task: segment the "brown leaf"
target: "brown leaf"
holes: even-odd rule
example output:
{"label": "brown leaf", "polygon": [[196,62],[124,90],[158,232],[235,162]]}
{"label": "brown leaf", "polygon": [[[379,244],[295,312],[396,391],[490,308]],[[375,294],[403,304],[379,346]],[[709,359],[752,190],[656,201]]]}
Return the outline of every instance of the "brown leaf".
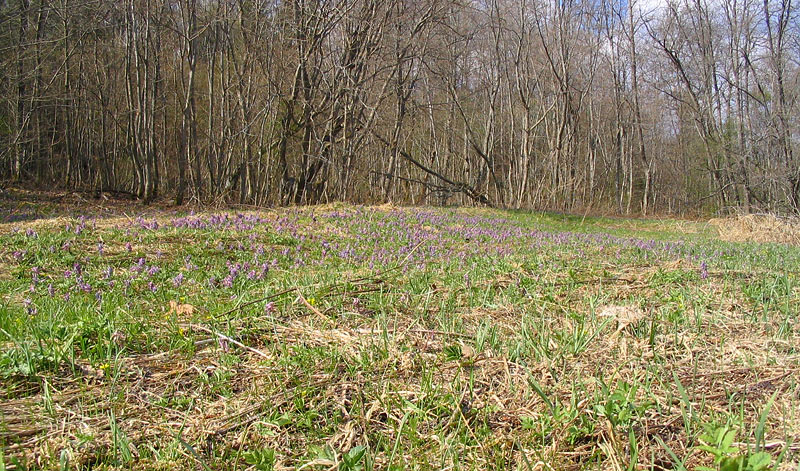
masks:
{"label": "brown leaf", "polygon": [[169,303],[170,307],[167,314],[174,312],[180,316],[193,314],[195,310],[194,306],[190,304],[178,304],[176,301],[172,300]]}
{"label": "brown leaf", "polygon": [[645,318],[645,313],[637,307],[614,305],[609,305],[600,309],[597,316],[604,317],[612,317],[617,321],[618,325],[617,331],[620,331],[624,329],[628,326],[637,322]]}
{"label": "brown leaf", "polygon": [[461,347],[462,358],[467,359],[473,359],[476,355],[474,348],[469,345],[464,344]]}

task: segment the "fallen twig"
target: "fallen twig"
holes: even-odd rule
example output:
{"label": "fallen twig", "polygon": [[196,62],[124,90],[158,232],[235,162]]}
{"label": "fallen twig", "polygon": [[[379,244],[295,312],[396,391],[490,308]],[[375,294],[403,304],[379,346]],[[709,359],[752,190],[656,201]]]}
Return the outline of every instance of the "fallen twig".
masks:
{"label": "fallen twig", "polygon": [[187,327],[198,330],[215,335],[219,338],[227,341],[239,347],[249,351],[263,357],[264,358],[271,359],[271,357],[265,353],[261,351],[254,348],[248,346],[232,338],[223,334],[203,326],[195,324],[188,324]]}

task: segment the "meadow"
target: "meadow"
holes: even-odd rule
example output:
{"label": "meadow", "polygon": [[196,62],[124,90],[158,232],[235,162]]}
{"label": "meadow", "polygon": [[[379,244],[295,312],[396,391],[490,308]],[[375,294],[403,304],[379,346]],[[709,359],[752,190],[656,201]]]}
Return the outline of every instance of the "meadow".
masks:
{"label": "meadow", "polygon": [[619,219],[480,209],[369,207],[334,205],[274,210],[127,214],[16,215],[0,225],[0,470],[52,469],[223,470],[634,470],[639,469],[800,470],[800,283],[800,248],[791,245],[721,241],[714,227],[704,222]]}

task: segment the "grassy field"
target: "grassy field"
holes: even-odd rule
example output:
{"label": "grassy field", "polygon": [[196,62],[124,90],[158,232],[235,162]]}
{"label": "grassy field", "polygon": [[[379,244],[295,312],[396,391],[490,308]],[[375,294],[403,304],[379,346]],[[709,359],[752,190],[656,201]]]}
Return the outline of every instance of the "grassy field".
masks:
{"label": "grassy field", "polygon": [[36,212],[9,214],[0,226],[0,448],[5,469],[270,470],[483,470],[660,469],[797,470],[800,459],[800,283],[800,249],[788,245],[722,242],[707,223],[666,220],[623,220],[489,210],[332,206],[267,211],[181,214],[162,211],[143,216],[39,218]]}

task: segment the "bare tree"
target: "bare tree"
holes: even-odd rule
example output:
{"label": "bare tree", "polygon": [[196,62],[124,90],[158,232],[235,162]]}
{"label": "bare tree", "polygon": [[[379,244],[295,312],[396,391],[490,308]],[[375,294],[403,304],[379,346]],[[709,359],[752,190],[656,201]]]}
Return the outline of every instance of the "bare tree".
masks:
{"label": "bare tree", "polygon": [[333,200],[486,205],[651,214],[659,211],[800,210],[800,168],[797,155],[800,34],[796,6],[792,0],[674,0],[645,13],[642,2],[529,0],[389,0],[322,0],[197,2],[193,0],[87,2],[82,0],[13,0],[0,6],[0,179],[90,190],[131,192],[146,203],[166,194],[178,203],[224,201],[252,204],[306,204]]}

